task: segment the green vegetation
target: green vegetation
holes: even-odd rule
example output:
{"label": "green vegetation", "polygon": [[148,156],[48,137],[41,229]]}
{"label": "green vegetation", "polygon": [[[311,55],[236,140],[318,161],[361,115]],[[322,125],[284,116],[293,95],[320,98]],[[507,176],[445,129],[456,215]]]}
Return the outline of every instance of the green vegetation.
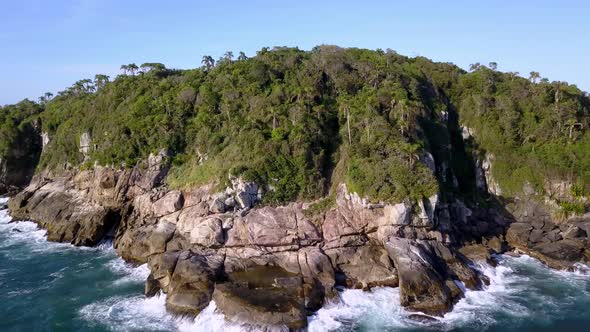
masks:
{"label": "green vegetation", "polygon": [[566,179],[571,182],[590,183],[590,136],[587,131],[589,118],[590,100],[587,95],[575,86],[562,82],[549,82],[545,79],[537,82],[540,76],[538,72],[532,72],[529,80],[517,76],[513,73],[500,73],[479,65],[472,73],[463,76],[455,90],[455,101],[460,109],[461,123],[475,131],[479,150],[492,153],[495,157],[493,175],[507,195],[512,195],[521,191],[525,183],[532,185],[537,191],[542,192],[545,179]]}
{"label": "green vegetation", "polygon": [[560,202],[559,205],[562,210],[565,214],[566,216],[577,215],[581,215],[585,213],[585,207],[583,203],[573,203],[569,202],[565,201],[567,202]]}
{"label": "green vegetation", "polygon": [[36,133],[39,126],[38,118],[43,109],[42,105],[28,100],[24,100],[17,104],[0,107],[0,193],[3,194],[12,186],[19,186],[25,184],[29,180],[32,175],[41,151],[41,137]]}
{"label": "green vegetation", "polygon": [[[556,178],[582,184],[587,192],[590,180],[590,136],[588,132],[590,100],[584,92],[563,82],[548,82],[533,72],[529,81],[512,73],[497,72],[495,62],[486,67],[475,63],[469,73],[449,63],[434,63],[423,57],[409,58],[388,50],[344,49],[332,46],[319,46],[308,52],[292,48],[263,49],[249,59],[241,52],[235,60],[231,51],[216,61],[210,56],[202,57],[202,67],[191,70],[172,70],[159,63],[121,65],[123,74],[111,81],[106,75],[97,75],[94,80],[81,80],[52,99],[45,98],[38,105],[43,129],[51,138],[38,168],[60,169],[67,165],[88,167],[95,164],[131,167],[151,153],[166,149],[172,154],[172,169],[167,180],[170,186],[180,188],[216,181],[222,187],[231,174],[254,180],[270,189],[265,198],[267,204],[276,204],[295,199],[315,199],[328,195],[336,183],[345,182],[349,188],[373,199],[393,202],[422,199],[437,192],[462,195],[468,199],[475,196],[474,155],[494,154],[493,174],[508,195],[520,192],[526,182],[542,193],[545,178]],[[91,136],[92,144],[87,158],[80,151],[80,138],[85,132]],[[475,131],[475,138],[464,142],[461,136],[462,125]],[[435,174],[427,167],[428,151],[435,158],[437,166]],[[1,136],[0,147],[13,141],[13,136]]]}
{"label": "green vegetation", "polygon": [[20,142],[22,143],[25,138],[24,136],[30,135],[32,131],[31,129],[35,126],[39,115],[43,109],[41,105],[28,100],[24,100],[19,103],[14,105],[8,105],[0,108],[0,158],[5,159],[9,157],[14,149],[18,146],[15,145]]}

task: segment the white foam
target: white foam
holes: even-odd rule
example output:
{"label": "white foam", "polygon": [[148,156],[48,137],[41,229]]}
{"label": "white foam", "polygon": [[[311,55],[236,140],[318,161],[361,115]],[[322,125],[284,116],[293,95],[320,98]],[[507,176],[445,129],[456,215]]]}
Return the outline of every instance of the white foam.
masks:
{"label": "white foam", "polygon": [[115,297],[85,306],[80,311],[80,316],[93,325],[106,325],[110,330],[117,331],[158,330],[189,332],[211,331],[216,332],[242,332],[247,331],[251,332],[260,331],[270,332],[279,331],[289,331],[285,328],[265,328],[242,323],[228,321],[218,310],[213,300],[195,319],[176,317],[168,313],[165,308],[166,295],[159,294],[151,298],[146,298],[142,296],[122,297]]}
{"label": "white foam", "polygon": [[309,331],[317,332],[322,331],[331,331],[341,328],[362,326],[362,330],[380,330],[384,327],[391,328],[399,328],[414,325],[420,325],[420,323],[411,321],[408,317],[410,313],[401,307],[398,288],[380,287],[367,292],[360,290],[353,290],[347,289],[339,293],[340,301],[328,304],[322,308],[315,314],[309,318]]}
{"label": "white foam", "polygon": [[80,310],[80,315],[92,325],[105,324],[110,330],[117,331],[160,330],[175,330],[174,318],[166,312],[164,304],[165,298],[162,296],[157,296],[150,298],[146,298],[142,296],[126,297],[113,297],[106,300],[88,305],[84,307]]}
{"label": "white foam", "polygon": [[36,223],[29,221],[25,221],[10,223],[12,219],[8,214],[8,210],[0,210],[0,231],[3,235],[4,239],[0,244],[0,247],[9,247],[19,243],[24,243],[29,245],[33,251],[42,249],[46,245],[39,245],[46,243],[46,231],[39,229]]}
{"label": "white foam", "polygon": [[115,284],[119,284],[133,282],[144,282],[150,274],[150,271],[147,264],[136,266],[126,262],[120,257],[116,257],[108,262],[106,266],[114,273],[122,277],[116,281]]}

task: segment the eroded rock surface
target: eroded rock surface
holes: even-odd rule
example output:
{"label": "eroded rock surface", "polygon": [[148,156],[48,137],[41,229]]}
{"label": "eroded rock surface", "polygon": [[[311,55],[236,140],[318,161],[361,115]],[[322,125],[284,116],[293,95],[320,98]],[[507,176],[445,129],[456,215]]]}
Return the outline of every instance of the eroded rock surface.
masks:
{"label": "eroded rock surface", "polygon": [[504,252],[509,246],[528,248],[549,260],[562,261],[581,261],[587,256],[587,225],[583,220],[560,227],[544,222],[511,222],[490,210],[471,210],[460,201],[445,203],[436,195],[414,204],[406,202],[395,204],[372,203],[347,190],[344,184],[338,185],[334,207],[313,216],[308,213],[309,203],[294,202],[284,206],[253,207],[260,198],[260,187],[234,178],[230,188],[216,193],[212,185],[184,190],[170,190],[161,182],[167,171],[166,154],[163,150],[131,170],[99,167],[61,178],[49,180],[39,177],[8,203],[16,219],[32,219],[48,230],[48,239],[82,245],[94,245],[106,236],[111,236],[118,254],[126,260],[138,264],[147,263],[151,271],[145,289],[146,297],[161,291],[167,294],[166,305],[169,311],[184,315],[196,315],[213,300],[228,318],[266,325],[283,325],[294,329],[304,327],[309,313],[319,309],[329,299],[337,299],[335,286],[366,289],[379,286],[400,287],[402,305],[412,310],[430,315],[443,315],[462,295],[462,287],[477,288],[482,285],[481,277],[468,265],[469,261],[491,260],[490,252]]}

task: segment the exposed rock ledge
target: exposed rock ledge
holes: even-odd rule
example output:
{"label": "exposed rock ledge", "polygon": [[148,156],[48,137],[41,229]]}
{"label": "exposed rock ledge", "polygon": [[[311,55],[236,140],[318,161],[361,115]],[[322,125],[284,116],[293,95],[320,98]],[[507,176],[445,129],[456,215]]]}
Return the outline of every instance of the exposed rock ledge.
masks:
{"label": "exposed rock ledge", "polygon": [[[167,294],[166,306],[171,312],[196,316],[212,299],[226,316],[265,325],[285,325],[293,329],[305,327],[307,314],[320,308],[326,299],[336,297],[335,286],[368,289],[377,286],[400,286],[401,304],[409,309],[432,315],[443,315],[462,295],[462,284],[471,289],[481,287],[482,279],[470,266],[466,255],[474,260],[489,257],[487,248],[477,245],[459,252],[458,245],[470,239],[487,236],[486,245],[499,253],[506,248],[502,235],[491,237],[505,229],[507,221],[489,211],[478,213],[467,209],[461,203],[442,204],[434,197],[414,207],[404,204],[371,204],[348,192],[344,184],[338,187],[335,207],[326,212],[309,218],[305,212],[310,204],[297,202],[285,206],[251,208],[261,196],[256,185],[233,178],[233,185],[223,193],[212,193],[211,186],[182,191],[168,189],[160,183],[167,171],[162,158],[153,155],[148,162],[131,170],[116,170],[100,167],[68,177],[49,180],[37,178],[26,189],[10,200],[9,205],[14,219],[32,219],[47,229],[49,240],[67,242],[77,245],[93,245],[106,236],[113,236],[117,253],[127,261],[148,264],[151,273],[146,283],[146,295],[150,296],[162,291]],[[576,239],[584,235],[583,247],[587,248],[585,228],[579,227],[585,231],[567,230]],[[512,244],[524,238],[518,232],[509,231],[508,239]],[[578,254],[557,259],[580,259]],[[545,248],[549,258],[553,249]]]}

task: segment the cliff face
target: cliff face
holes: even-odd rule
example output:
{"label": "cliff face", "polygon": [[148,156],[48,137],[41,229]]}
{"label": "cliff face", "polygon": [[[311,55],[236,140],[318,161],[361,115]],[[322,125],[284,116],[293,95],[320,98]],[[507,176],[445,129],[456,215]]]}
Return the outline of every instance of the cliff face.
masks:
{"label": "cliff face", "polygon": [[295,202],[280,206],[256,206],[262,195],[256,183],[234,178],[223,192],[216,192],[212,184],[185,190],[173,190],[163,183],[169,167],[164,150],[131,169],[117,169],[97,166],[90,170],[65,172],[58,176],[40,174],[22,191],[8,202],[14,219],[32,219],[47,229],[49,240],[91,246],[106,238],[111,238],[119,255],[128,261],[149,266],[151,273],[146,283],[146,295],[151,296],[161,290],[167,294],[167,308],[174,313],[197,315],[212,299],[226,315],[260,324],[279,324],[297,328],[305,326],[307,313],[317,310],[326,300],[335,296],[335,286],[368,289],[377,286],[400,286],[401,304],[410,309],[433,315],[440,315],[450,310],[463,293],[455,281],[460,280],[467,288],[475,289],[487,282],[469,264],[479,260],[490,260],[490,253],[500,253],[513,248],[529,253],[557,268],[572,268],[575,263],[588,261],[588,220],[579,217],[556,225],[541,204],[533,205],[533,200],[507,206],[512,213],[502,211],[502,205],[471,209],[458,199],[444,201],[435,196],[418,203],[372,203],[347,190],[345,183],[337,186],[333,207],[318,211],[313,209],[314,203]]}

